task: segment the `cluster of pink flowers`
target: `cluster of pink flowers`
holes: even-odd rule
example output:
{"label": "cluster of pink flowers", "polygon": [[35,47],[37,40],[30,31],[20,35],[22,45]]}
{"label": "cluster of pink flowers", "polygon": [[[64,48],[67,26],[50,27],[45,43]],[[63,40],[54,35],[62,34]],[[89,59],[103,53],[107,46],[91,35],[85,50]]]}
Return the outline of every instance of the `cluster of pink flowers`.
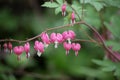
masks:
{"label": "cluster of pink flowers", "polygon": [[18,60],[20,60],[20,55],[25,51],[26,52],[26,56],[27,58],[30,57],[30,52],[29,54],[30,50],[30,45],[28,41],[24,46],[17,46],[13,48],[14,53],[17,55]]}
{"label": "cluster of pink flowers", "polygon": [[5,43],[3,44],[4,52],[8,52],[12,53],[12,43],[8,42],[10,43]]}
{"label": "cluster of pink flowers", "polygon": [[[65,3],[61,6],[62,16],[63,16],[67,15],[66,14],[67,3]],[[74,24],[75,22],[75,15],[74,11],[72,11],[71,16],[71,23]]]}
{"label": "cluster of pink flowers", "polygon": [[[75,39],[75,35],[76,36],[74,32],[75,31],[69,30],[68,31],[64,31],[61,35],[61,33],[51,33],[49,38],[49,35],[45,32],[41,33],[40,37],[41,39],[41,41],[36,40],[34,44],[34,48],[37,53],[38,56],[41,56],[42,52],[43,54],[45,50],[44,49],[48,47],[49,44],[55,44],[54,47],[57,48],[59,44],[63,44],[63,48],[64,47],[66,51],[66,55],[68,55],[70,50],[71,49],[75,51],[75,54],[77,57],[78,53],[79,49],[80,51],[81,45],[78,43],[72,43],[71,40]],[[17,56],[18,60],[20,60],[20,56],[24,51],[26,54],[27,59],[29,56],[30,58],[30,52],[29,54],[30,50],[30,46],[29,42],[28,42],[23,45],[25,46],[15,46],[13,49],[14,52]],[[4,48],[6,48],[6,44],[4,44]],[[11,43],[7,44],[10,45],[10,44]],[[12,49],[12,47],[9,48]]]}

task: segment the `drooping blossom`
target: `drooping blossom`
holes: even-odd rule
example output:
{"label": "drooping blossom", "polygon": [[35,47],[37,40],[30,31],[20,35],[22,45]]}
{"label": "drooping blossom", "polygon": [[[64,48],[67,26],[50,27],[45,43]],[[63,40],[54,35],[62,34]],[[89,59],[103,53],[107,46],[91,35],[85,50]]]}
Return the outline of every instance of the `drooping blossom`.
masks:
{"label": "drooping blossom", "polygon": [[26,53],[26,58],[30,57],[30,52],[29,54],[30,50],[30,45],[28,41],[24,46],[24,50]]}
{"label": "drooping blossom", "polygon": [[41,55],[44,51],[44,44],[42,42],[36,41],[35,42],[34,48],[37,52],[37,54],[40,58]]}
{"label": "drooping blossom", "polygon": [[72,44],[71,43],[71,39],[74,39],[76,35],[75,35],[74,31],[70,30],[69,31],[65,31],[62,33],[64,40],[68,40],[68,43]]}
{"label": "drooping blossom", "polygon": [[63,38],[62,34],[58,33],[52,33],[50,36],[51,42],[55,43],[55,48],[59,47],[58,46],[58,43],[62,43],[63,42]]}
{"label": "drooping blossom", "polygon": [[5,54],[7,51],[8,53],[8,47],[7,43],[4,43],[3,45]]}
{"label": "drooping blossom", "polygon": [[24,51],[24,47],[22,46],[17,46],[13,48],[14,53],[17,55],[17,59],[20,60],[20,56]]}
{"label": "drooping blossom", "polygon": [[78,56],[78,51],[81,49],[81,45],[78,43],[72,43],[72,48],[75,52],[75,55]]}
{"label": "drooping blossom", "polygon": [[48,34],[44,32],[41,34],[42,43],[43,42],[44,43],[44,47],[48,47],[49,43],[50,45],[50,40]]}
{"label": "drooping blossom", "polygon": [[8,48],[10,51],[11,54],[12,52],[12,43],[10,41],[8,44]]}
{"label": "drooping blossom", "polygon": [[66,51],[66,55],[70,54],[69,53],[70,48],[71,50],[71,44],[70,44],[66,42],[63,43],[63,47],[64,47]]}
{"label": "drooping blossom", "polygon": [[71,15],[71,23],[74,24],[75,22],[75,15],[74,10]]}
{"label": "drooping blossom", "polygon": [[66,14],[66,3],[64,3],[61,8],[62,12],[62,16],[65,16]]}

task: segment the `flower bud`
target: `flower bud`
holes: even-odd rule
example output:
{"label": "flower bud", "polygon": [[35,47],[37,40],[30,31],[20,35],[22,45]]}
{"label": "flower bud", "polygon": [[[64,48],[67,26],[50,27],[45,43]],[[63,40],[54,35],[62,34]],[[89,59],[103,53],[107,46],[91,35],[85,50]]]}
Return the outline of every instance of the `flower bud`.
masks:
{"label": "flower bud", "polygon": [[62,16],[65,16],[66,14],[66,4],[64,3],[61,8],[62,12]]}
{"label": "flower bud", "polygon": [[30,45],[28,41],[24,46],[24,50],[26,53],[26,58],[30,57],[30,52],[29,54],[30,50]]}
{"label": "flower bud", "polygon": [[8,47],[7,43],[5,43],[3,44],[4,50],[4,52],[7,53],[8,51]]}
{"label": "flower bud", "polygon": [[75,15],[74,10],[71,15],[71,23],[74,24],[75,22]]}

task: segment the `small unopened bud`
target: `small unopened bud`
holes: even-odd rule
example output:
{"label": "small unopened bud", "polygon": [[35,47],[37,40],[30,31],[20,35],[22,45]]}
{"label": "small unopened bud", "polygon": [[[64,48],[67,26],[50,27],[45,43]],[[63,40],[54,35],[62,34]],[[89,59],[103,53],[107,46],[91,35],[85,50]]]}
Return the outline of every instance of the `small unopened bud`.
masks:
{"label": "small unopened bud", "polygon": [[75,22],[75,15],[74,10],[71,15],[71,23],[74,24]]}
{"label": "small unopened bud", "polygon": [[29,54],[30,50],[30,45],[28,41],[24,46],[24,50],[26,53],[26,58],[30,57],[30,52]]}
{"label": "small unopened bud", "polygon": [[64,3],[61,8],[62,12],[62,16],[65,16],[66,14],[66,3]]}
{"label": "small unopened bud", "polygon": [[3,44],[4,50],[4,52],[7,53],[8,52],[8,48],[7,43],[5,43]]}

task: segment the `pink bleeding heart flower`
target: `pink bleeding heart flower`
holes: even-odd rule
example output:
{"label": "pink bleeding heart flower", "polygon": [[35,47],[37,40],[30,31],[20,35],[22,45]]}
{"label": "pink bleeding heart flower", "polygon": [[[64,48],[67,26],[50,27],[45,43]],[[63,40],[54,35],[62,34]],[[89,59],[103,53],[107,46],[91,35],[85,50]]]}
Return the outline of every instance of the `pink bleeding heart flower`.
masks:
{"label": "pink bleeding heart flower", "polygon": [[37,54],[40,58],[41,55],[44,51],[44,44],[42,42],[36,41],[35,42],[34,48],[37,52]]}
{"label": "pink bleeding heart flower", "polygon": [[78,56],[78,51],[81,49],[81,45],[78,43],[72,43],[72,48],[75,52],[75,55]]}
{"label": "pink bleeding heart flower", "polygon": [[10,41],[8,44],[8,48],[10,51],[11,54],[12,52],[12,43]]}
{"label": "pink bleeding heart flower", "polygon": [[58,43],[62,43],[64,39],[63,38],[62,34],[58,33],[52,33],[50,36],[51,42],[55,43],[55,48],[59,47],[58,46]]}
{"label": "pink bleeding heart flower", "polygon": [[65,16],[66,14],[66,3],[64,3],[61,8],[62,12],[62,16]]}
{"label": "pink bleeding heart flower", "polygon": [[75,15],[74,10],[71,15],[71,23],[74,24],[75,22]]}
{"label": "pink bleeding heart flower", "polygon": [[64,40],[68,40],[68,43],[72,44],[71,43],[71,39],[74,39],[76,35],[75,35],[74,31],[70,30],[69,31],[65,31],[62,33]]}
{"label": "pink bleeding heart flower", "polygon": [[28,41],[24,46],[24,50],[26,53],[26,58],[30,57],[30,52],[29,54],[30,50],[30,45]]}
{"label": "pink bleeding heart flower", "polygon": [[63,43],[63,47],[64,47],[66,51],[66,55],[70,54],[69,53],[70,48],[71,50],[71,44],[70,44],[66,42]]}
{"label": "pink bleeding heart flower", "polygon": [[8,47],[7,43],[4,43],[3,45],[5,54],[7,51],[8,53]]}
{"label": "pink bleeding heart flower", "polygon": [[22,46],[17,46],[13,48],[14,53],[17,55],[17,59],[20,60],[20,56],[23,52],[24,51],[24,47]]}
{"label": "pink bleeding heart flower", "polygon": [[50,45],[50,40],[48,34],[44,32],[41,34],[42,43],[43,42],[45,47],[48,47],[49,43]]}

